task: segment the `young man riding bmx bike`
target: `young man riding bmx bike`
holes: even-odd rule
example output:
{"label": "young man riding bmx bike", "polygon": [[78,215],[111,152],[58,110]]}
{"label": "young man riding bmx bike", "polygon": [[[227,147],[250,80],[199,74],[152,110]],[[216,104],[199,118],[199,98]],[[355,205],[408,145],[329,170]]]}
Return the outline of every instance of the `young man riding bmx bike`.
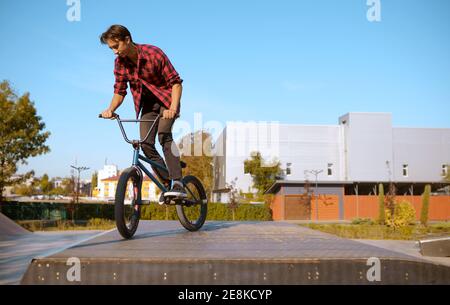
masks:
{"label": "young man riding bmx bike", "polygon": [[182,80],[164,52],[156,46],[145,44],[138,44],[133,42],[132,37],[128,29],[121,25],[113,25],[99,37],[102,44],[107,44],[116,56],[114,72],[115,77],[114,94],[109,107],[101,113],[103,118],[113,118],[115,110],[121,105],[127,93],[127,88],[129,83],[133,98],[137,119],[141,113],[141,119],[146,121],[140,122],[140,136],[144,139],[152,124],[147,121],[154,120],[161,115],[155,126],[151,131],[147,141],[141,145],[146,156],[151,160],[165,166],[164,161],[156,149],[155,144],[156,132],[163,150],[168,169],[168,173],[152,165],[153,170],[168,190],[173,179],[172,187],[168,192],[162,193],[159,199],[160,204],[164,203],[164,197],[181,198],[186,198],[186,192],[181,181],[182,177],[182,172],[178,150],[172,138],[172,129],[174,122],[180,113],[180,102],[182,91]]}

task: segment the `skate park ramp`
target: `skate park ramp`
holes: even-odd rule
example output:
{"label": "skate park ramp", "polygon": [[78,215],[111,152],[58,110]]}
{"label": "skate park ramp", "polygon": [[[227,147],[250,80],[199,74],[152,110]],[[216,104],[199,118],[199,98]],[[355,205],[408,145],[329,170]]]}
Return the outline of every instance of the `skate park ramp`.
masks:
{"label": "skate park ramp", "polygon": [[291,223],[277,222],[224,222],[208,221],[199,232],[188,232],[176,221],[141,221],[135,236],[132,240],[125,240],[114,230],[51,255],[33,259],[22,279],[21,284],[123,284],[232,285],[316,284],[450,284],[450,267],[405,254],[320,232]]}
{"label": "skate park ramp", "polygon": [[19,284],[24,274],[28,268],[30,261],[37,256],[48,255],[51,253],[55,253],[100,234],[105,234],[101,231],[61,231],[39,232],[30,232],[24,229],[6,216],[0,213],[0,285],[15,285]]}
{"label": "skate park ramp", "polygon": [[5,239],[3,238],[8,238],[12,236],[31,234],[32,233],[22,227],[6,216],[4,214],[0,213],[0,238]]}

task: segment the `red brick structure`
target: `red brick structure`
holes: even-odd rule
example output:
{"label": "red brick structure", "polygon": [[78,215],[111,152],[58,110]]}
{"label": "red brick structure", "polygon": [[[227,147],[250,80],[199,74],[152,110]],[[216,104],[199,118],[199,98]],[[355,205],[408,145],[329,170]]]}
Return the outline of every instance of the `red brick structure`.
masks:
{"label": "red brick structure", "polygon": [[[310,192],[308,196],[302,183],[280,183],[276,186],[271,187],[267,193],[272,193],[275,195],[271,205],[273,216],[273,220],[351,220],[355,218],[370,218],[375,220],[378,216],[378,195],[347,195],[349,184],[345,185],[340,185],[334,181],[330,183],[321,183],[317,191],[319,194],[317,198],[314,194],[315,188],[310,186]],[[429,220],[434,221],[450,221],[450,195],[433,195],[430,197],[429,212]],[[422,203],[422,195],[417,195],[396,196],[396,202],[405,200],[411,203],[416,212],[417,221],[420,219]]]}

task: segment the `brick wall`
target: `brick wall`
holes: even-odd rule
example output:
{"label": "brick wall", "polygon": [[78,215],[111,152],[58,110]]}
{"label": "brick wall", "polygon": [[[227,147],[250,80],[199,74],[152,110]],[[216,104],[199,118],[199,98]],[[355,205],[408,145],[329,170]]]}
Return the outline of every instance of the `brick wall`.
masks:
{"label": "brick wall", "polygon": [[273,220],[283,220],[284,218],[284,196],[282,195],[275,195],[271,203],[272,215]]}
{"label": "brick wall", "polygon": [[[319,195],[317,202],[319,212],[318,215],[318,220],[339,220],[339,200],[338,195]],[[311,220],[317,220],[316,211],[317,211],[316,206],[316,196],[313,196],[311,202]]]}
{"label": "brick wall", "polygon": [[[359,217],[360,218],[369,218],[376,219],[378,216],[378,196],[360,196],[358,198],[358,205],[357,202],[357,196],[344,196],[344,219],[349,220]],[[450,220],[450,196],[430,196],[429,213],[429,220]],[[422,206],[422,200],[421,196],[396,196],[397,201],[405,200],[411,203],[416,211],[417,220],[419,220]]]}
{"label": "brick wall", "polygon": [[[351,220],[355,218],[370,218],[375,220],[378,216],[378,196],[366,196],[362,195],[358,196],[350,195],[344,196],[344,211],[343,215],[345,220]],[[319,213],[318,220],[339,220],[339,199],[338,195],[319,195],[318,199]],[[450,220],[450,196],[430,196],[429,220],[442,221],[446,221]],[[271,205],[273,216],[273,220],[279,220],[292,219],[289,215],[285,215],[285,207],[286,195],[275,195]],[[417,220],[420,219],[422,200],[421,196],[396,196],[397,201],[406,200],[410,202],[416,211]],[[311,220],[316,220],[316,198],[313,196],[311,203]],[[288,195],[290,198],[295,197],[295,195]]]}

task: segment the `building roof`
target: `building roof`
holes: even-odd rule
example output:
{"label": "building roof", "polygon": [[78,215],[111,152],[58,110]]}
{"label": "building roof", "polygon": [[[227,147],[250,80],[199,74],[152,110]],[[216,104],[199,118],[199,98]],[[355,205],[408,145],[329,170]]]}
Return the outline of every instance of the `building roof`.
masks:
{"label": "building roof", "polygon": [[[263,193],[268,194],[275,194],[282,185],[303,185],[308,183],[312,185],[316,185],[316,181],[310,180],[277,180],[269,187],[270,188]],[[319,185],[349,185],[355,183],[352,181],[317,181],[318,186]]]}
{"label": "building roof", "polygon": [[[303,185],[307,183],[313,186],[316,184],[316,180],[309,180],[307,181],[303,180],[277,180],[263,193],[268,194],[274,194],[278,192],[281,186],[292,185]],[[357,184],[361,185],[368,184],[389,183],[389,181],[317,181],[317,185],[348,185]],[[423,185],[428,184],[432,185],[443,186],[450,185],[450,182],[440,181],[435,182],[431,181],[393,181],[394,184],[399,185],[411,184],[412,185]]]}

